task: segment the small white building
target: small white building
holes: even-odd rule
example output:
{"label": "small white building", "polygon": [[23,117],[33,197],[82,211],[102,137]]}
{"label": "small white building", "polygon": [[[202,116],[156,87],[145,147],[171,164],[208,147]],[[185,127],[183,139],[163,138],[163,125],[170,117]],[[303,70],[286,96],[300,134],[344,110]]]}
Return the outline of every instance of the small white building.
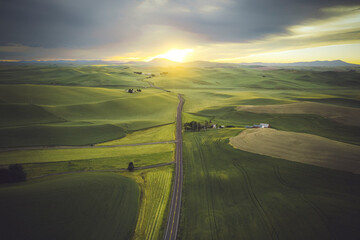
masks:
{"label": "small white building", "polygon": [[269,128],[269,124],[265,123],[260,123],[259,126],[260,124],[260,128]]}
{"label": "small white building", "polygon": [[216,124],[213,124],[212,128],[216,129]]}

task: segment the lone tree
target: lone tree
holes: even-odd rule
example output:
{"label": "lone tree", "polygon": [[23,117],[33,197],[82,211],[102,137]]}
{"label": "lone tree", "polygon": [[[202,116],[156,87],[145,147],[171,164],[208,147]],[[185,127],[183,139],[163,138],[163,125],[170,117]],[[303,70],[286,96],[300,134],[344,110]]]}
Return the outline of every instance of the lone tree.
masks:
{"label": "lone tree", "polygon": [[135,170],[134,169],[134,165],[133,162],[130,162],[128,166],[128,170],[131,171]]}
{"label": "lone tree", "polygon": [[13,164],[9,165],[8,169],[0,169],[0,183],[11,183],[23,181],[26,181],[26,174],[23,169],[22,165],[18,164]]}

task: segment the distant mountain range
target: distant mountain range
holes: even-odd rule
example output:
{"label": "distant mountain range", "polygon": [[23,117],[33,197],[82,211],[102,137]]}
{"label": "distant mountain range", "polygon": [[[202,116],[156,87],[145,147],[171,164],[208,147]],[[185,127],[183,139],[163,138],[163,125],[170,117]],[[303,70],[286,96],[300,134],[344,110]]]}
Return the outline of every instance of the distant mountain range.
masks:
{"label": "distant mountain range", "polygon": [[29,63],[31,64],[36,63],[40,64],[79,65],[119,65],[119,64],[143,66],[159,66],[168,67],[173,66],[194,67],[223,68],[228,67],[247,66],[262,66],[285,67],[355,67],[360,65],[347,63],[341,60],[327,61],[296,62],[292,63],[265,63],[261,62],[245,63],[226,63],[203,61],[199,61],[180,63],[176,62],[163,58],[156,58],[148,62],[142,61],[132,61],[128,62],[114,61],[92,60],[76,60],[72,61],[68,60],[42,61],[33,61],[7,62],[2,62],[8,64],[25,64]]}
{"label": "distant mountain range", "polygon": [[333,61],[319,61],[303,62],[283,63],[264,63],[260,62],[250,63],[242,63],[239,65],[253,65],[268,66],[287,67],[343,67],[360,66],[356,64],[351,64],[343,61],[341,60],[335,60]]}

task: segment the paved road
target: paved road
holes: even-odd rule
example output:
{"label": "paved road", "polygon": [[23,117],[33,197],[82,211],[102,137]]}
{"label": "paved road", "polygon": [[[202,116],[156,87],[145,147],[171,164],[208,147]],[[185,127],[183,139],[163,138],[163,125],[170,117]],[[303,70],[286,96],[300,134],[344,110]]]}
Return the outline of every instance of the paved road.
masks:
{"label": "paved road", "polygon": [[178,96],[179,100],[179,104],[177,109],[176,124],[176,136],[177,144],[176,142],[175,161],[175,173],[173,187],[173,192],[170,209],[167,225],[165,231],[164,240],[175,240],[177,236],[178,229],[180,217],[181,200],[182,194],[183,177],[182,154],[182,110],[184,101],[180,93]]}
{"label": "paved road", "polygon": [[149,145],[158,144],[175,143],[178,141],[176,140],[172,141],[155,142],[145,143],[130,144],[116,145],[93,145],[77,146],[40,146],[24,147],[0,148],[0,152],[9,151],[29,150],[36,150],[55,149],[71,149],[90,148],[106,148],[121,147],[132,146]]}

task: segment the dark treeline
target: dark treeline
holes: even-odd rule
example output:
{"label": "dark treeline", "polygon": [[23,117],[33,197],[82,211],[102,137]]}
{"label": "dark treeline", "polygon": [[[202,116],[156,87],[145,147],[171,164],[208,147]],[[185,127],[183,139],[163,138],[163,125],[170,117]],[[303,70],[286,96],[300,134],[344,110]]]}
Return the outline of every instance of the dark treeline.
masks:
{"label": "dark treeline", "polygon": [[17,182],[26,181],[26,174],[23,169],[22,165],[18,164],[12,164],[6,169],[0,169],[0,184],[5,183],[12,183]]}
{"label": "dark treeline", "polygon": [[188,122],[184,124],[184,127],[186,131],[201,131],[199,130],[204,129],[211,128],[212,126],[211,119],[208,123],[208,121],[205,121],[205,123],[198,122],[194,121]]}

